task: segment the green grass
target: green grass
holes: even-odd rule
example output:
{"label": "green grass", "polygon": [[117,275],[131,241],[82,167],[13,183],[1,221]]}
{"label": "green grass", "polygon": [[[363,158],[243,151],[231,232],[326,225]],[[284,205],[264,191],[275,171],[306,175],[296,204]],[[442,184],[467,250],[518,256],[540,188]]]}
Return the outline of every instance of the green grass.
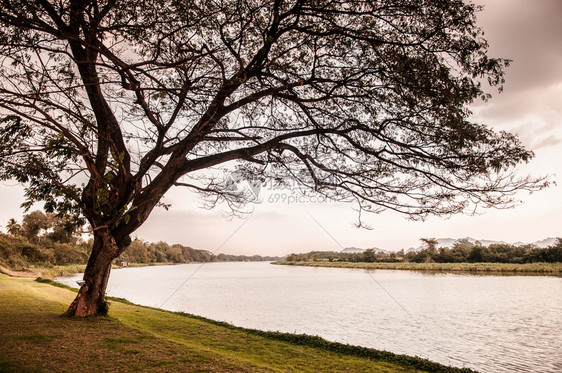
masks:
{"label": "green grass", "polygon": [[60,265],[54,266],[50,268],[46,267],[35,267],[35,270],[31,270],[38,275],[39,277],[52,278],[59,276],[63,276],[78,273],[84,273],[86,266],[85,264],[73,264],[71,265]]}
{"label": "green grass", "polygon": [[244,329],[198,317],[139,306],[111,299],[110,317],[79,319],[60,316],[75,296],[75,292],[51,285],[48,280],[18,279],[0,275],[0,371],[15,372],[87,371],[222,372],[324,372],[337,371],[367,372],[470,371],[447,367],[419,358],[359,347],[329,342],[318,337]]}
{"label": "green grass", "polygon": [[327,261],[307,261],[299,262],[280,261],[272,264],[320,267],[355,268],[362,269],[382,269],[405,270],[427,271],[450,272],[489,273],[522,273],[550,275],[562,275],[562,263],[532,263],[522,264],[500,263],[408,263],[404,262],[390,263],[377,262],[373,263],[331,262]]}

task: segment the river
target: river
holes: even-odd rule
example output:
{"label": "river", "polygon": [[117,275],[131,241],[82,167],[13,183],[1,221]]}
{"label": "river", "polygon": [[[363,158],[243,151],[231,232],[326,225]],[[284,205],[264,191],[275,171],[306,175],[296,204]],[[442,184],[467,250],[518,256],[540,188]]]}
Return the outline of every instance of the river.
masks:
{"label": "river", "polygon": [[[432,273],[391,270],[370,270],[284,266],[259,263],[218,263],[144,267],[113,270],[108,285],[108,295],[125,298],[135,303],[194,314],[248,328],[317,335],[330,340],[422,357],[445,364],[470,368],[485,372],[562,372],[562,278],[545,276],[504,276]],[[76,287],[81,275],[58,277],[57,281]]]}

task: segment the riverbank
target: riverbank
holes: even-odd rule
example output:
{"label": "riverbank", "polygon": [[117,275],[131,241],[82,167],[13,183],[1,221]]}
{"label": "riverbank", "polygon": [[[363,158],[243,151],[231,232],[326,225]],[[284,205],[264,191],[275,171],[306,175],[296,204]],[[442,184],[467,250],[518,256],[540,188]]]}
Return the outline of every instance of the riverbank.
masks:
{"label": "riverbank", "polygon": [[470,372],[470,370],[447,367],[427,360],[359,347],[328,342],[318,337],[268,332],[238,328],[230,325],[193,316],[134,305],[125,301],[111,300],[110,317],[79,319],[60,317],[76,293],[66,288],[23,278],[12,278],[0,274],[0,351],[0,371],[167,371],[263,372],[288,371],[344,371],[417,372],[421,371],[442,372]]}
{"label": "riverbank", "polygon": [[[87,264],[71,264],[69,265],[56,265],[47,267],[45,266],[36,266],[32,265],[18,270],[16,270],[0,265],[0,273],[4,274],[10,277],[29,278],[36,278],[40,277],[50,279],[61,276],[65,276],[84,272]],[[177,263],[161,263],[157,262],[155,263],[128,263],[126,267],[115,265],[113,265],[111,269],[115,269],[131,267],[159,266],[172,265]]]}
{"label": "riverbank", "polygon": [[58,276],[63,276],[78,273],[83,273],[86,266],[85,264],[73,264],[71,265],[62,265],[45,267],[41,266],[35,266],[33,265],[17,270],[4,266],[0,265],[0,273],[10,277],[25,278],[35,278],[42,277],[51,279]]}
{"label": "riverbank", "polygon": [[522,264],[500,263],[412,263],[398,262],[394,263],[376,262],[372,263],[358,262],[303,261],[278,261],[271,264],[300,266],[323,267],[369,269],[411,270],[416,271],[450,272],[469,273],[482,273],[525,274],[562,275],[562,263],[530,263]]}

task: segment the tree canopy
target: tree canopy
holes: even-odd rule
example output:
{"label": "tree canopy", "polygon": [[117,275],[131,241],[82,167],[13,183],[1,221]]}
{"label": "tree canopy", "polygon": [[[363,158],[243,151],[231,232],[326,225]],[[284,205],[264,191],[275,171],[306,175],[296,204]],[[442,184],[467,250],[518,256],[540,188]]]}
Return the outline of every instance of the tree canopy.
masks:
{"label": "tree canopy", "polygon": [[510,206],[515,190],[541,188],[540,180],[514,177],[512,167],[533,157],[514,136],[470,121],[469,105],[475,100],[490,98],[482,83],[501,89],[508,60],[489,57],[482,30],[475,24],[478,6],[459,0],[380,0],[376,1],[290,0],[261,1],[105,0],[2,0],[0,10],[0,107],[2,115],[0,134],[0,179],[15,179],[25,184],[28,203],[43,200],[47,211],[84,216],[92,226],[95,241],[91,262],[104,253],[116,257],[130,244],[130,234],[141,226],[169,188],[180,185],[236,207],[249,197],[227,188],[225,179],[202,171],[238,162],[239,171],[249,179],[271,177],[281,183],[291,180],[334,199],[355,199],[363,210],[393,209],[413,217],[469,211],[477,204],[485,206]]}

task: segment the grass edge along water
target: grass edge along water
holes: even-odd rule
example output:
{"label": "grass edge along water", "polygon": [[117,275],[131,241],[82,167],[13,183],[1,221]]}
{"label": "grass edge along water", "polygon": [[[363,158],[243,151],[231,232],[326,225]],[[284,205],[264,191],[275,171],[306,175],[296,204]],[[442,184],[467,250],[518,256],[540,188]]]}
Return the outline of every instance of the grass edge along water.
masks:
{"label": "grass edge along water", "polygon": [[[76,291],[47,279],[16,279],[0,274],[0,322],[3,344],[0,348],[0,371],[46,371],[72,369],[89,366],[87,359],[92,359],[92,370],[180,371],[184,370],[199,371],[340,371],[348,369],[352,371],[412,372],[417,371],[440,372],[474,372],[467,368],[450,367],[421,358],[329,341],[316,336],[264,331],[243,328],[197,316],[136,305],[123,299],[107,297],[111,305],[109,317],[98,317],[82,320],[60,317]],[[85,351],[93,357],[84,357]]]}

